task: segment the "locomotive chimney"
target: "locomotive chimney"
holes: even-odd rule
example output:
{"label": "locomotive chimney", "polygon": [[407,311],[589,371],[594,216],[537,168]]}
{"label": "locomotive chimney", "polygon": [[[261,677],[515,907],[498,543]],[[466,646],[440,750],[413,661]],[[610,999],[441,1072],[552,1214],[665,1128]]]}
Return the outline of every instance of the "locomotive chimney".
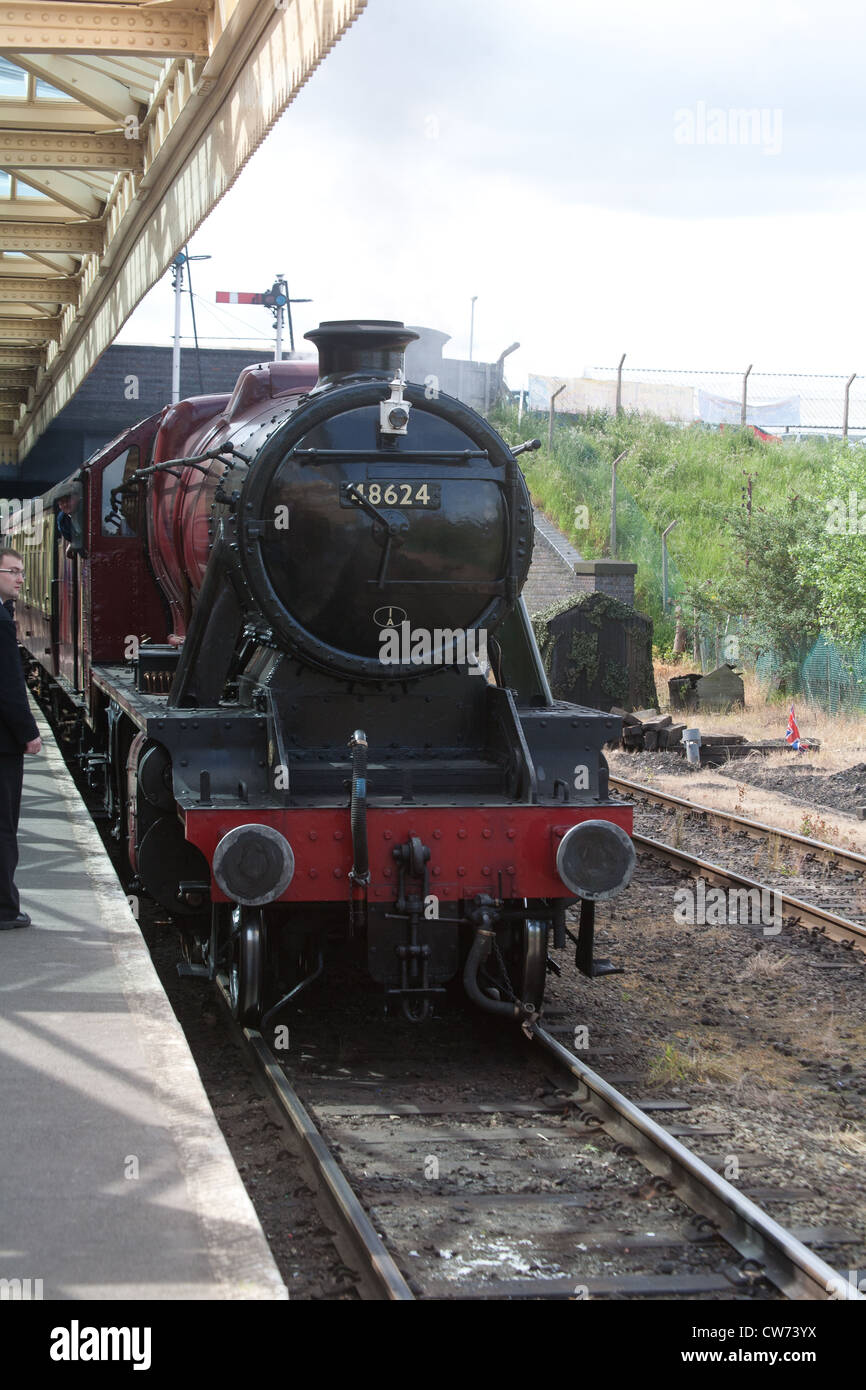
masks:
{"label": "locomotive chimney", "polygon": [[331,386],[351,377],[373,377],[390,381],[397,371],[403,370],[405,348],[420,335],[397,321],[371,320],[348,320],[344,321],[326,321],[303,336],[317,346],[319,357],[319,376],[315,390]]}

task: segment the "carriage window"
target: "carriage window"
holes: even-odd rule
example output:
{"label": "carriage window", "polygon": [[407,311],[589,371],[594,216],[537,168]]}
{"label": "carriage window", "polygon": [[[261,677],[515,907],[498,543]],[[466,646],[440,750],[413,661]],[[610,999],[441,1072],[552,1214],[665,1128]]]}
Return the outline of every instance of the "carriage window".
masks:
{"label": "carriage window", "polygon": [[83,494],[81,481],[74,480],[66,485],[66,491],[55,493],[54,500],[57,509],[55,513],[55,534],[63,538],[67,555],[83,553]]}
{"label": "carriage window", "polygon": [[101,531],[103,536],[117,538],[127,538],[135,536],[136,490],[121,494],[112,500],[112,491],[125,483],[138,468],[140,460],[139,449],[137,445],[121,453],[105,467],[102,477]]}

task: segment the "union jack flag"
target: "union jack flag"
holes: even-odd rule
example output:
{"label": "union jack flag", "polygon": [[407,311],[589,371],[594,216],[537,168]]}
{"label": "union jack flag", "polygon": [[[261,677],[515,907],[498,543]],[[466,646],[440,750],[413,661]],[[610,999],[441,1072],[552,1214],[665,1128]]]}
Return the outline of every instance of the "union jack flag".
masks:
{"label": "union jack flag", "polygon": [[801,739],[794,712],[794,705],[792,704],[789,715],[786,736],[786,743],[794,750],[803,752],[808,745],[805,741]]}

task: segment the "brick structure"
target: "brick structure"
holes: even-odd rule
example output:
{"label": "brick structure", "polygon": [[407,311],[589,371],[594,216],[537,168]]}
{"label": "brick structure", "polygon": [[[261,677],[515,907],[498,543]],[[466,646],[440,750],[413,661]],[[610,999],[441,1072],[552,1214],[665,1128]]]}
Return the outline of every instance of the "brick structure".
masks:
{"label": "brick structure", "polygon": [[637,564],[629,562],[600,559],[602,560],[580,561],[574,565],[577,588],[580,593],[597,592],[606,594],[629,606],[634,606],[635,581]]}
{"label": "brick structure", "polygon": [[570,597],[576,597],[579,591],[574,567],[581,562],[581,557],[564,535],[539,510],[534,511],[535,532],[532,561],[528,578],[523,593],[530,615],[543,611]]}
{"label": "brick structure", "polygon": [[537,509],[534,514],[535,532],[533,556],[529,576],[523,592],[530,614],[539,613],[572,597],[591,592],[603,593],[633,608],[637,567],[636,563],[604,559],[584,561],[565,535]]}
{"label": "brick structure", "polygon": [[634,610],[636,563],[612,560],[583,560],[564,534],[536,509],[533,557],[529,577],[523,591],[554,697],[604,709],[617,705],[628,709],[656,706],[656,693],[652,661],[652,622]]}

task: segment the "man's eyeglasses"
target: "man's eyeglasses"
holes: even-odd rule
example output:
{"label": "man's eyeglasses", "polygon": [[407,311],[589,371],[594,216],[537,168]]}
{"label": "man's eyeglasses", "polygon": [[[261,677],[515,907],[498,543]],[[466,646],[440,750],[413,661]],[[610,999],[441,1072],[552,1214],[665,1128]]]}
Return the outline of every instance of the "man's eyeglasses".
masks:
{"label": "man's eyeglasses", "polygon": [[0,573],[7,573],[22,577],[23,578],[25,574],[25,570],[13,569],[4,569],[0,568]]}

